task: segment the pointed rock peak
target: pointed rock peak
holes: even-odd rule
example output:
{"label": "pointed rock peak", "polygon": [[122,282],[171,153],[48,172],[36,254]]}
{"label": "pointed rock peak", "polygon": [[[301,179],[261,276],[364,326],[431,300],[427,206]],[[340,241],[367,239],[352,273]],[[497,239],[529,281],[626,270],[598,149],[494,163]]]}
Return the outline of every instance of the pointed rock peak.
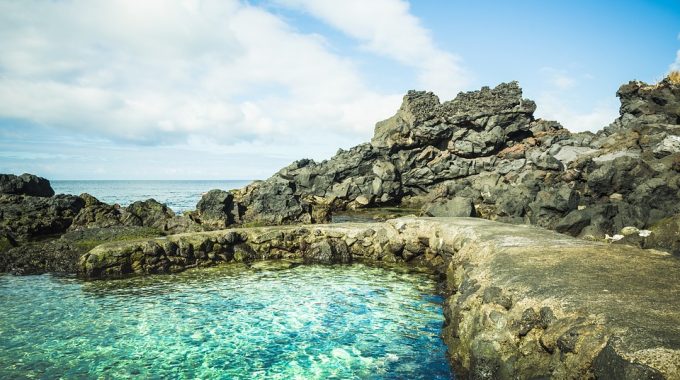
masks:
{"label": "pointed rock peak", "polygon": [[421,124],[438,116],[439,115],[440,103],[439,98],[432,92],[410,90],[404,97],[400,108],[395,115],[376,124],[373,137],[370,143],[375,147],[388,147],[393,146],[398,140],[402,144],[407,144],[406,139],[410,130]]}

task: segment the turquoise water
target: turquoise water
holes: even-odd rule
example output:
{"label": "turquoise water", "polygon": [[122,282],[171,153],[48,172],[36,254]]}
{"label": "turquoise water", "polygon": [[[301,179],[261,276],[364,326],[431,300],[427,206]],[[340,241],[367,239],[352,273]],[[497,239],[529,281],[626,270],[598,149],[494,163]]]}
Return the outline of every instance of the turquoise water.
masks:
{"label": "turquoise water", "polygon": [[92,195],[104,202],[111,204],[117,203],[125,207],[134,201],[145,200],[151,198],[165,204],[174,211],[179,213],[194,209],[202,194],[213,189],[229,190],[244,187],[252,181],[245,180],[119,180],[53,180],[49,182],[57,194],[71,194],[78,195],[82,193],[87,193]]}
{"label": "turquoise water", "polygon": [[440,297],[435,295],[435,279],[429,275],[355,265],[347,266],[304,266],[280,270],[257,270],[234,264],[214,268],[194,270],[174,275],[140,277],[122,280],[86,282],[75,279],[48,275],[20,277],[0,275],[0,378],[161,378],[286,379],[443,379],[452,377],[445,355],[446,349],[439,336],[443,321]]}

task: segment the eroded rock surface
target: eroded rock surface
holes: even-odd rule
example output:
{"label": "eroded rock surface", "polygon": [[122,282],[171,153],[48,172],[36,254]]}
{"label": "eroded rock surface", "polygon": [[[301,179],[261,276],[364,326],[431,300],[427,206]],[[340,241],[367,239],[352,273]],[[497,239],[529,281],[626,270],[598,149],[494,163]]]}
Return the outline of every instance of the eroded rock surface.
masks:
{"label": "eroded rock surface", "polygon": [[280,258],[290,262],[328,263],[365,262],[403,263],[426,266],[443,275],[446,297],[444,338],[459,376],[480,379],[515,378],[591,378],[615,374],[618,378],[675,379],[680,375],[680,277],[680,260],[669,254],[630,247],[585,241],[535,227],[511,225],[471,218],[401,218],[382,223],[367,223],[247,228],[167,236],[163,238],[107,243],[97,247],[81,257],[79,267],[81,274],[91,278],[114,277],[133,274],[166,273],[223,262],[253,262]]}

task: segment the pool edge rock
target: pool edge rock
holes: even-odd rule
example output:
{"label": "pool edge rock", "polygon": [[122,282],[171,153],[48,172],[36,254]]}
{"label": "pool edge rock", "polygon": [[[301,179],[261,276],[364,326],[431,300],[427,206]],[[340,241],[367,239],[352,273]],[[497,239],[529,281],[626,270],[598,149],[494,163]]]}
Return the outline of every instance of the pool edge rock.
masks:
{"label": "pool edge rock", "polygon": [[109,278],[132,274],[167,273],[223,262],[246,262],[270,259],[297,259],[308,263],[391,262],[425,265],[444,275],[446,289],[444,339],[457,374],[464,378],[486,379],[499,378],[680,378],[680,282],[680,260],[668,254],[626,246],[587,242],[535,227],[511,225],[473,218],[400,218],[381,223],[353,223],[325,225],[258,227],[173,235],[162,238],[102,244],[82,256],[79,265],[82,275],[89,278]]}

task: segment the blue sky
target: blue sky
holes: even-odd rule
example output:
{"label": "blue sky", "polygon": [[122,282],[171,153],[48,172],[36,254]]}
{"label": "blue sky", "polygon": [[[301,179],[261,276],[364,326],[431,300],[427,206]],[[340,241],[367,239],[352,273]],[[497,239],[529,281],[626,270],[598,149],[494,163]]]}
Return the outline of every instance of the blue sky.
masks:
{"label": "blue sky", "polygon": [[375,122],[393,115],[407,89],[433,90],[444,102],[460,92],[518,79],[526,97],[538,102],[537,116],[558,121],[571,130],[599,130],[618,116],[617,87],[630,80],[657,81],[673,68],[680,69],[680,1],[412,1],[396,0],[126,1],[0,1],[0,173],[31,172],[53,179],[264,179],[293,160],[304,157],[326,159],[337,151],[370,140]]}

